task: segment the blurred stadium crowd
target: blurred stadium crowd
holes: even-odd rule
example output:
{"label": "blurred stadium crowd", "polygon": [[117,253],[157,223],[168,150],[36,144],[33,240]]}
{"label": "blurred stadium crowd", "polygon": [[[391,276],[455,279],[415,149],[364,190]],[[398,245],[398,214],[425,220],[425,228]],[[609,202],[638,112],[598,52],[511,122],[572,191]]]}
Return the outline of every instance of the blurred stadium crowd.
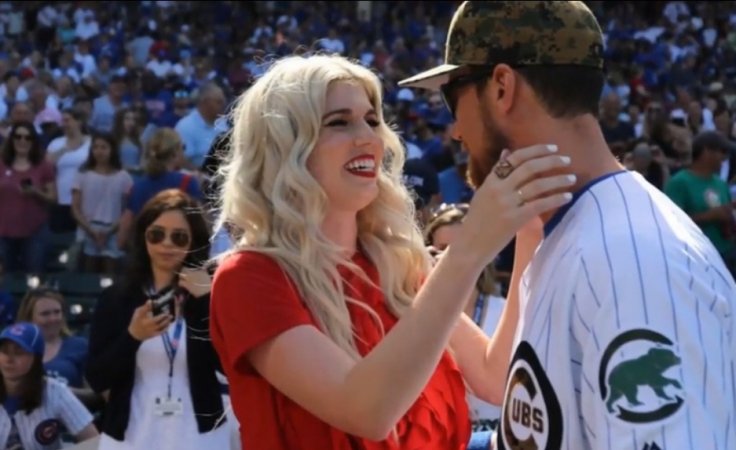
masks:
{"label": "blurred stadium crowd", "polygon": [[[431,222],[451,204],[468,203],[473,193],[464,178],[467,156],[449,134],[452,119],[439,94],[399,88],[396,81],[441,63],[449,21],[459,1],[422,2],[231,1],[49,2],[0,2],[0,278],[0,326],[15,322],[19,304],[31,289],[41,286],[60,292],[63,320],[82,338],[100,292],[118,277],[126,259],[125,243],[132,221],[147,199],[166,188],[179,187],[211,208],[216,150],[225,148],[229,106],[275,58],[300,52],[325,51],[346,55],[377,71],[385,86],[385,116],[401,132],[407,151],[406,181],[416,192],[422,221]],[[690,167],[713,174],[733,197],[736,190],[736,2],[618,2],[588,1],[604,29],[607,80],[601,100],[600,123],[611,149],[630,170],[637,170],[687,210],[688,179],[682,180]],[[736,229],[731,203],[717,199],[693,206],[695,214],[717,209],[716,219],[700,223],[726,260],[734,261]],[[501,284],[511,269],[513,255],[506,251],[496,263]]]}

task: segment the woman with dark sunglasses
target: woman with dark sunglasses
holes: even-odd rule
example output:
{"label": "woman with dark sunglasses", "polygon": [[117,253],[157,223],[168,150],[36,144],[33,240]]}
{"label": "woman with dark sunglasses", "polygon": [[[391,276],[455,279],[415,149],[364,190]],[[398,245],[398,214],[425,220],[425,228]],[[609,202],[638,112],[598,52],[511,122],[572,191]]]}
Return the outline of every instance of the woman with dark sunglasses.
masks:
{"label": "woman with dark sunglasses", "polygon": [[49,219],[48,207],[56,201],[55,173],[54,166],[44,160],[39,138],[32,123],[28,122],[20,122],[11,129],[9,139],[5,142],[0,160],[0,203],[3,211],[13,213],[0,213],[0,261],[8,272],[24,271],[39,274],[43,273],[46,245],[49,233],[48,224]]}
{"label": "woman with dark sunglasses", "polygon": [[108,394],[108,404],[103,418],[100,450],[154,448],[162,450],[175,449],[229,448],[230,426],[226,423],[223,399],[215,371],[221,371],[219,361],[211,343],[208,328],[211,276],[202,268],[209,255],[209,231],[203,211],[197,202],[177,188],[160,192],[146,203],[134,222],[130,264],[125,278],[102,292],[91,326],[87,378],[94,391]]}

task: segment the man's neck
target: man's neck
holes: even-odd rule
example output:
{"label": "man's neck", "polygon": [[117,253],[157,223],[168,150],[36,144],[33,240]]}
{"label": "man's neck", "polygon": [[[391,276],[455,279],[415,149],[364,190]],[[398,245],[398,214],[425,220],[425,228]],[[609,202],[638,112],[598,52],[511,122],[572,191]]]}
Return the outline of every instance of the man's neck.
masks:
{"label": "man's neck", "polygon": [[709,178],[714,175],[714,171],[707,167],[696,163],[693,163],[689,168],[690,171],[697,176],[703,178]]}
{"label": "man's neck", "polygon": [[215,119],[205,112],[201,107],[197,107],[197,110],[205,122],[206,123],[210,126],[214,124]]}
{"label": "man's neck", "polygon": [[[524,134],[524,140],[512,143],[512,148],[521,148],[536,144],[556,144],[558,148],[558,154],[571,157],[571,164],[568,170],[561,172],[575,174],[577,178],[575,185],[568,190],[573,193],[579,191],[590,182],[604,175],[625,169],[613,155],[602,133],[597,119],[591,115],[564,121],[556,120],[543,120],[529,133]],[[557,210],[551,210],[540,215],[541,219],[546,223],[553,217]]]}

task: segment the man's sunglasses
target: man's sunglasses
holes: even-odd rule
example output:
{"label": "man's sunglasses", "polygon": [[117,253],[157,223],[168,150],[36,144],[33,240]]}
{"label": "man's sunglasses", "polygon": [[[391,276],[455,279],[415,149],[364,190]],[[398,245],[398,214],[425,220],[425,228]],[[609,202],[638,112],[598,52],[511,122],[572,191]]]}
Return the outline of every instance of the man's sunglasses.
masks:
{"label": "man's sunglasses", "polygon": [[[147,242],[154,245],[162,243],[166,239],[167,235],[165,228],[153,227],[146,231],[145,235]],[[168,234],[171,243],[180,248],[188,248],[190,241],[190,236],[187,232],[180,230],[175,230]]]}
{"label": "man's sunglasses", "polygon": [[471,83],[472,83],[482,80],[491,76],[493,67],[489,67],[480,70],[480,71],[459,76],[442,85],[440,89],[444,103],[452,115],[453,119],[455,119],[455,111],[457,106],[458,96],[460,89]]}

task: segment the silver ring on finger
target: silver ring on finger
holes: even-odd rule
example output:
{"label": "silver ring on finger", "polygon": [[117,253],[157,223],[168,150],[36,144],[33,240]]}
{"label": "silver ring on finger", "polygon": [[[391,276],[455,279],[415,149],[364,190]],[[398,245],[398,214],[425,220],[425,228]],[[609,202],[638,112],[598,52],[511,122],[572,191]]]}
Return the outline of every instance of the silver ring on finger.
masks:
{"label": "silver ring on finger", "polygon": [[519,198],[518,205],[519,206],[523,206],[525,203],[525,199],[521,189],[519,189],[516,191]]}

